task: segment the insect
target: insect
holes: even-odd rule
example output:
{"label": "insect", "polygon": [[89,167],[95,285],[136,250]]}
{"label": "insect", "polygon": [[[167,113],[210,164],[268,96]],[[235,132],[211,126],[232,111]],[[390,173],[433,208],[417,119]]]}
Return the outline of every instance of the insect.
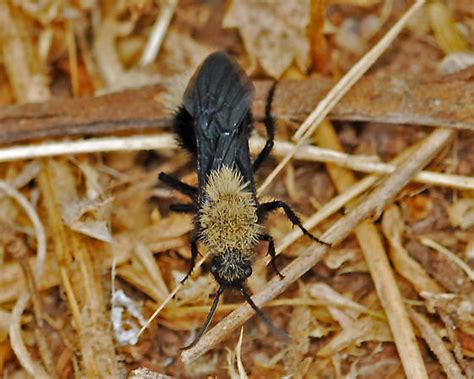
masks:
{"label": "insect", "polygon": [[254,174],[272,151],[274,136],[274,122],[270,115],[272,99],[275,87],[271,89],[266,108],[265,124],[267,135],[267,142],[252,164],[249,151],[248,138],[253,125],[252,114],[250,109],[255,89],[250,79],[236,61],[224,52],[215,52],[207,57],[190,80],[183,97],[183,103],[176,112],[173,123],[180,145],[191,153],[196,161],[198,184],[197,188],[184,183],[168,174],[160,173],[159,180],[166,185],[184,194],[193,201],[188,204],[172,204],[169,210],[194,214],[195,229],[191,237],[191,265],[183,283],[193,271],[198,253],[198,243],[206,246],[211,255],[210,271],[219,285],[214,301],[204,323],[193,342],[184,349],[194,346],[206,330],[216,310],[220,297],[226,288],[238,289],[246,301],[275,334],[285,339],[289,339],[286,333],[274,325],[252,300],[245,285],[246,278],[251,277],[255,246],[262,241],[267,241],[272,268],[279,276],[283,277],[276,265],[274,240],[261,224],[270,212],[281,208],[292,223],[300,228],[305,235],[318,242],[323,243],[304,228],[296,214],[286,203],[279,201],[259,203],[256,193]]}

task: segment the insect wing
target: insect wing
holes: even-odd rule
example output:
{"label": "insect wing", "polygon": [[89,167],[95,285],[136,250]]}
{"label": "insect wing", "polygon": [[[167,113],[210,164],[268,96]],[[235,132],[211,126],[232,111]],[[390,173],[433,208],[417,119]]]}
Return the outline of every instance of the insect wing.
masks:
{"label": "insect wing", "polygon": [[248,169],[250,165],[247,136],[250,122],[250,106],[253,98],[254,88],[252,83],[245,73],[230,56],[222,52],[217,52],[210,55],[202,64],[191,79],[184,96],[184,106],[194,119],[194,127],[197,143],[198,176],[200,181],[205,181],[209,171],[226,165],[240,170],[246,179],[250,180],[253,172]]}

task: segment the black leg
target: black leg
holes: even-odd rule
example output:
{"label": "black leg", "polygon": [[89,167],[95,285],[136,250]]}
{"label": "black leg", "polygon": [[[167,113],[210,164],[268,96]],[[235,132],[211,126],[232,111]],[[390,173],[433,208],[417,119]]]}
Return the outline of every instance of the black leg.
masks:
{"label": "black leg", "polygon": [[195,205],[193,204],[186,204],[176,203],[170,205],[170,210],[174,212],[181,213],[196,213],[197,210]]}
{"label": "black leg", "polygon": [[265,313],[255,304],[247,290],[244,286],[242,286],[239,288],[245,300],[252,308],[265,324],[268,326],[272,333],[273,333],[287,343],[293,342],[291,339],[285,331],[281,329],[274,325]]}
{"label": "black leg", "polygon": [[168,186],[186,195],[192,199],[194,200],[196,198],[197,194],[197,189],[194,187],[182,182],[179,180],[165,173],[161,172],[159,175],[159,180]]}
{"label": "black leg", "polygon": [[196,259],[199,253],[197,245],[197,237],[192,237],[191,242],[191,258],[190,267],[188,272],[185,277],[181,280],[181,283],[184,283],[188,278],[191,274],[194,268],[196,263]]}
{"label": "black leg", "polygon": [[271,115],[271,111],[272,103],[276,86],[276,82],[274,82],[271,88],[270,88],[265,109],[265,114],[264,123],[266,128],[267,136],[267,140],[265,145],[255,160],[253,166],[254,172],[258,170],[261,166],[264,161],[270,153],[273,147],[274,142],[275,126],[273,117]]}
{"label": "black leg", "polygon": [[276,264],[276,255],[274,243],[273,239],[270,235],[266,234],[264,234],[260,236],[261,240],[263,240],[268,242],[268,253],[271,257],[271,259],[270,263],[275,273],[279,275],[282,280],[284,277],[280,272],[277,267]]}
{"label": "black leg", "polygon": [[224,291],[225,287],[222,285],[220,285],[214,299],[213,303],[207,316],[201,328],[197,333],[193,342],[190,344],[180,349],[181,350],[187,350],[195,346],[207,329],[214,315],[218,305],[220,298],[220,297]]}
{"label": "black leg", "polygon": [[268,213],[273,211],[279,208],[282,208],[288,218],[294,225],[298,226],[305,235],[317,242],[323,244],[330,246],[331,245],[319,239],[313,235],[307,230],[303,226],[299,218],[290,207],[290,206],[282,201],[273,201],[266,203],[260,204],[257,210],[257,213],[259,221],[260,222],[264,220]]}

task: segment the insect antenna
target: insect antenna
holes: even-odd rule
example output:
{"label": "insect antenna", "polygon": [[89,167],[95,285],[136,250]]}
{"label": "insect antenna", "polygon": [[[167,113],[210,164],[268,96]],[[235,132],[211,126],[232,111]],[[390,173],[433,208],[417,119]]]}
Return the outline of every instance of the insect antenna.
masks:
{"label": "insect antenna", "polygon": [[201,328],[197,334],[193,342],[190,344],[186,346],[181,348],[180,350],[187,350],[195,346],[207,329],[213,317],[218,305],[220,297],[224,291],[224,287],[225,286],[221,285],[218,290],[214,299],[213,303],[207,316]]}
{"label": "insect antenna", "polygon": [[290,336],[283,330],[274,325],[268,317],[253,301],[247,290],[243,285],[239,288],[245,300],[252,308],[265,324],[268,326],[272,333],[286,342],[290,342],[291,340]]}

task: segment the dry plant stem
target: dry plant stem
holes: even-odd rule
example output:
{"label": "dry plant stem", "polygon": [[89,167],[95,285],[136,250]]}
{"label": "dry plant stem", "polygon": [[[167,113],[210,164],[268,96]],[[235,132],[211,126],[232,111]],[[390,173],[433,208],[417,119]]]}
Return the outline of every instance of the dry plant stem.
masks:
{"label": "dry plant stem", "polygon": [[0,148],[0,162],[15,161],[15,160],[28,159],[74,154],[119,151],[130,151],[160,149],[168,149],[171,147],[176,147],[175,137],[170,134],[162,134],[158,135],[140,135],[129,137],[114,137],[90,139],[86,140],[54,142],[3,148]]}
{"label": "dry plant stem", "polygon": [[[403,366],[406,374],[414,378],[424,378],[428,377],[421,354],[417,345],[416,338],[403,302],[402,296],[398,288],[395,277],[383,245],[382,239],[377,229],[371,221],[365,220],[355,228],[355,233],[367,264],[379,298],[386,313]],[[343,192],[357,182],[351,171],[328,163],[327,168],[338,191]],[[339,151],[342,147],[335,131],[329,122],[325,121],[316,132],[315,136],[319,145]]]}
{"label": "dry plant stem", "polygon": [[68,21],[66,24],[66,41],[69,61],[70,77],[71,87],[73,96],[79,96],[79,85],[78,66],[78,62],[77,49],[74,31],[74,26],[72,21]]}
{"label": "dry plant stem", "polygon": [[356,236],[361,247],[379,298],[387,316],[388,320],[401,361],[406,375],[412,378],[429,378],[417,342],[415,334],[406,311],[402,296],[396,282],[395,276],[392,270],[384,248],[383,242],[374,224],[370,221],[366,220],[359,225],[356,229]]}
{"label": "dry plant stem", "polygon": [[[13,308],[11,315],[9,330],[10,342],[11,347],[22,367],[33,377],[47,377],[48,375],[42,366],[38,363],[34,361],[27,349],[22,338],[21,331],[21,318],[22,314],[29,302],[30,296],[26,289],[19,294],[18,299]],[[36,212],[22,194],[9,184],[0,180],[0,190],[17,201],[22,208],[26,212],[34,227],[35,234],[37,239],[37,258],[34,273],[34,278],[37,283],[40,280],[43,272],[46,255],[46,237],[43,225],[40,220]]]}
{"label": "dry plant stem", "polygon": [[[378,214],[385,204],[397,194],[421,168],[425,166],[448,141],[453,133],[447,130],[435,130],[426,140],[417,151],[410,156],[399,168],[395,173],[391,175],[376,189],[349,213],[337,221],[321,238],[334,245],[347,237],[359,223],[374,214]],[[260,306],[279,295],[318,262],[328,250],[327,245],[317,245],[308,249],[307,253],[299,257],[289,264],[281,273],[285,276],[282,280],[276,277],[269,282],[264,290],[252,297],[255,303]],[[245,304],[238,308],[205,334],[197,344],[189,350],[182,353],[181,358],[183,362],[188,363],[204,354],[229,336],[236,328],[240,326],[254,314],[250,307]]]}
{"label": "dry plant stem", "polygon": [[3,62],[5,67],[17,101],[21,103],[45,101],[49,99],[49,89],[46,84],[47,82],[45,77],[38,73],[34,73],[29,66],[27,47],[21,37],[21,33],[19,29],[14,16],[11,12],[7,1],[0,1],[0,44]]}
{"label": "dry plant stem", "polygon": [[[139,135],[127,137],[117,137],[97,138],[74,141],[64,141],[0,148],[0,162],[5,162],[19,160],[75,154],[107,152],[116,151],[159,150],[168,150],[172,148],[177,148],[174,135],[164,133],[157,135]],[[375,161],[376,157],[351,155],[336,151],[313,146],[307,145],[300,147],[295,155],[296,159],[319,162],[334,163],[357,171],[375,174],[384,174],[393,173],[396,169],[396,165],[392,163],[384,163]],[[474,178],[470,177],[446,174],[427,171],[422,171],[415,176],[413,180],[420,183],[443,186],[464,190],[474,190]],[[284,141],[276,141],[271,154],[280,157],[284,156],[293,149],[295,145]],[[249,140],[252,153],[258,153],[266,142],[263,138],[254,137]]]}
{"label": "dry plant stem", "polygon": [[435,329],[431,326],[429,321],[425,317],[413,310],[409,310],[410,317],[416,325],[424,339],[434,354],[435,354],[449,379],[461,379],[465,378],[451,353],[447,348],[441,337],[436,333]]}
{"label": "dry plant stem", "polygon": [[158,19],[153,26],[148,39],[140,60],[139,65],[144,66],[153,62],[156,58],[159,52],[160,48],[173,16],[177,5],[177,0],[165,0],[161,2],[160,11],[160,15]]}
{"label": "dry plant stem", "polygon": [[[39,104],[35,103],[4,106],[0,107],[0,145],[8,146],[32,140],[88,136],[92,137],[116,135],[120,133],[137,134],[148,132],[154,133],[162,128],[170,126],[171,121],[169,109],[163,103],[162,97],[164,90],[162,86],[150,86],[134,90],[123,91],[97,97],[55,98],[46,103]],[[378,75],[368,75],[362,78],[332,110],[329,117],[336,120],[365,121],[369,122],[405,124],[409,127],[416,125],[435,126],[468,130],[474,130],[474,65],[460,72],[450,75],[435,75],[426,77],[399,75],[382,76]],[[299,80],[283,80],[278,82],[272,106],[272,114],[277,119],[303,121],[335,83],[330,80],[321,78]],[[263,120],[264,110],[271,82],[267,81],[255,81],[256,94],[252,109],[256,120]],[[100,87],[94,67],[88,68],[97,89]],[[439,103],[433,100],[437,98],[442,99]],[[83,39],[78,34],[79,42]]]}
{"label": "dry plant stem", "polygon": [[[392,174],[397,168],[396,164],[374,161],[378,157],[352,155],[337,151],[333,149],[323,148],[307,145],[300,147],[295,155],[295,159],[329,163],[334,163],[340,166],[352,169],[356,171],[373,174]],[[474,178],[470,177],[446,174],[427,171],[422,171],[415,176],[412,180],[421,183],[449,187],[459,189],[474,189]],[[283,156],[293,149],[294,145],[290,143],[282,141],[275,141],[275,145],[272,153],[277,156]],[[256,152],[263,147],[264,141],[256,138],[250,140],[252,151]]]}
{"label": "dry plant stem", "polygon": [[[80,337],[82,347],[83,346],[91,345],[91,349],[86,351],[92,354],[89,361],[94,361],[100,377],[109,377],[114,378],[119,377],[119,373],[115,351],[114,342],[110,325],[110,320],[100,276],[98,274],[91,249],[87,243],[87,238],[75,232],[70,232],[75,259],[80,264],[82,283],[85,291],[81,293],[83,306],[82,308],[83,326],[82,333]],[[88,377],[96,378],[94,373]],[[79,285],[77,293],[81,288]]]}
{"label": "dry plant stem", "polygon": [[[339,210],[345,205],[368,189],[378,181],[380,177],[374,176],[368,176],[355,184],[343,193],[333,198],[314,214],[305,221],[302,225],[308,230],[310,230]],[[276,247],[276,254],[278,255],[284,251],[293,243],[303,235],[300,229],[295,228],[283,238],[279,242]],[[266,257],[266,264],[268,264],[272,258]]]}
{"label": "dry plant stem", "polygon": [[469,265],[448,249],[435,241],[427,237],[421,237],[420,239],[421,243],[433,249],[447,258],[453,262],[465,272],[471,282],[474,282],[474,270],[471,269]]}
{"label": "dry plant stem", "polygon": [[424,4],[425,0],[417,0],[408,10],[375,46],[358,61],[331,90],[306,119],[296,132],[293,138],[296,142],[294,149],[286,155],[258,189],[260,195],[269,185],[288,162],[295,154],[300,146],[311,136],[318,126],[326,117],[335,105],[375,62],[378,58],[388,47],[399,34],[411,16]]}
{"label": "dry plant stem", "polygon": [[77,331],[81,331],[82,323],[78,302],[71,283],[65,262],[70,261],[71,257],[70,247],[67,243],[66,239],[65,230],[60,215],[57,202],[54,196],[54,190],[51,183],[47,160],[43,164],[43,169],[38,178],[40,187],[42,191],[44,206],[47,211],[47,215],[51,230],[54,237],[54,250],[59,267],[61,282],[67,298],[74,322],[74,326]]}
{"label": "dry plant stem", "polygon": [[[49,203],[48,216],[53,218],[55,224],[51,227],[57,231],[56,238],[60,235],[63,239],[61,248],[65,250],[61,260],[57,261],[71,279],[71,292],[75,297],[75,306],[79,307],[80,314],[78,316],[80,324],[78,331],[82,359],[81,360],[83,372],[76,373],[76,375],[84,375],[89,378],[106,377],[119,377],[112,335],[109,324],[100,278],[94,265],[93,258],[87,243],[87,238],[69,229],[62,223],[60,203],[61,199],[60,186],[53,162],[49,161],[44,164],[40,179],[40,185],[50,190],[48,194],[44,193],[45,200]],[[57,166],[65,162],[56,162]]]}
{"label": "dry plant stem", "polygon": [[456,360],[461,371],[465,372],[467,377],[472,378],[474,373],[472,369],[466,365],[464,358],[464,354],[459,340],[455,332],[456,326],[452,319],[449,315],[442,311],[439,314],[445,326],[449,340],[452,345],[452,349],[454,357]]}

